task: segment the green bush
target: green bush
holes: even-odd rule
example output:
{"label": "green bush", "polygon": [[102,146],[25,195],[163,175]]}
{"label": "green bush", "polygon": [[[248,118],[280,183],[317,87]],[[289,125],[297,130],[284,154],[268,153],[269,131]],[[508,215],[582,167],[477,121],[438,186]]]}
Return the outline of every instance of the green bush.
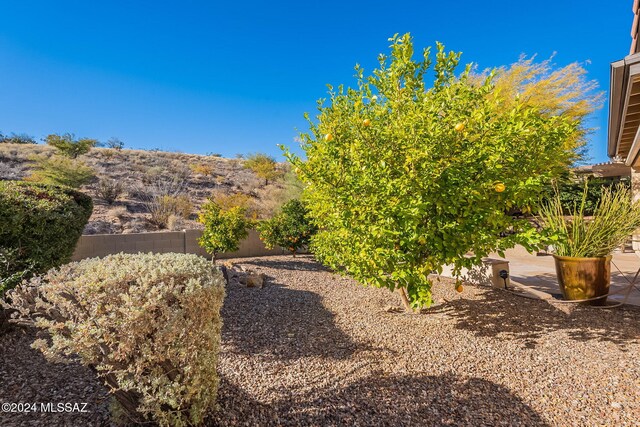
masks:
{"label": "green bush", "polygon": [[97,139],[83,138],[76,140],[74,134],[67,133],[62,135],[52,134],[48,135],[45,139],[45,143],[55,148],[63,155],[74,159],[81,155],[88,153],[90,149],[98,144]]}
{"label": "green bush", "polygon": [[198,219],[204,226],[203,234],[198,243],[212,256],[214,263],[218,253],[225,252],[229,252],[238,250],[240,241],[247,237],[252,221],[246,218],[246,208],[239,206],[231,207],[228,209],[222,209],[220,205],[213,200],[210,200],[203,205]]}
{"label": "green bush", "polygon": [[[630,179],[608,179],[591,177],[587,179],[586,194],[585,194],[585,182],[580,180],[573,180],[565,179],[558,183],[557,187],[559,200],[565,215],[569,215],[573,212],[575,207],[580,206],[583,208],[583,214],[587,216],[593,215],[595,209],[602,197],[603,191],[614,188],[618,186],[622,186],[626,188],[630,188]],[[544,198],[546,202],[554,200],[556,196],[553,188],[548,188]],[[582,205],[583,200],[584,195],[584,205]]]}
{"label": "green bush", "polygon": [[251,170],[260,178],[265,179],[265,185],[267,185],[270,180],[275,180],[283,175],[282,171],[278,169],[277,161],[271,156],[260,153],[248,155],[244,163],[244,167]]}
{"label": "green bush", "polygon": [[276,246],[280,246],[287,249],[293,254],[300,249],[308,246],[317,229],[310,221],[308,216],[309,212],[305,205],[299,199],[293,199],[283,205],[280,212],[271,219],[263,221],[258,224],[258,230],[260,234],[260,239],[264,242],[266,247],[270,249]]}
{"label": "green bush", "polygon": [[22,279],[34,274],[38,274],[68,261],[83,230],[91,214],[93,206],[90,197],[75,190],[45,185],[12,181],[0,181],[0,241],[2,245],[0,252],[0,293],[12,287]]}
{"label": "green bush", "polygon": [[52,338],[49,342],[38,340],[32,344],[52,360],[65,361],[68,356],[78,355],[83,363],[94,369],[110,388],[130,424],[138,425],[150,421],[163,426],[200,425],[206,413],[214,409],[219,380],[216,369],[221,337],[222,320],[220,314],[225,292],[223,275],[204,258],[189,254],[118,254],[65,265],[10,292],[11,304],[7,306],[15,311],[10,322],[32,324],[49,332]]}
{"label": "green bush", "polygon": [[73,188],[78,188],[90,182],[94,177],[94,170],[81,161],[55,155],[49,158],[42,156],[33,156],[29,159],[34,162],[32,175],[27,178],[28,181],[61,186],[67,186]]}

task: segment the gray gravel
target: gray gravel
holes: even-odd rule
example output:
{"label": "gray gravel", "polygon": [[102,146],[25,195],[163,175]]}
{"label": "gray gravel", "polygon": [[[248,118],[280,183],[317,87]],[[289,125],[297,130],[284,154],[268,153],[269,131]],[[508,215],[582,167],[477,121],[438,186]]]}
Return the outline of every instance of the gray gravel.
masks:
{"label": "gray gravel", "polygon": [[420,315],[387,312],[388,306],[400,306],[399,298],[388,291],[357,286],[353,281],[327,272],[309,257],[281,257],[234,260],[268,277],[265,289],[251,289],[231,284],[224,310],[223,348],[219,371],[223,380],[219,401],[221,409],[216,416],[217,425],[331,425],[500,426],[640,425],[640,311],[633,309],[570,308],[519,297],[499,290],[466,286],[462,294],[455,293],[453,280],[444,279],[434,287],[437,306]]}
{"label": "gray gravel", "polygon": [[[223,346],[218,370],[222,379],[219,394],[220,410],[208,420],[208,425],[239,425],[468,426],[569,426],[573,425],[640,426],[640,310],[630,308],[607,310],[584,307],[555,306],[545,302],[525,299],[503,291],[467,286],[462,294],[454,292],[452,280],[444,279],[434,287],[437,305],[419,316],[389,311],[389,307],[400,306],[399,297],[387,291],[358,286],[352,281],[327,272],[306,255],[232,260],[267,276],[265,288],[248,288],[232,282],[224,308]],[[99,425],[107,423],[107,396],[87,368],[50,364],[28,346],[31,336],[15,331],[0,337],[0,401],[36,400],[93,401],[89,415],[0,414],[0,425]]]}

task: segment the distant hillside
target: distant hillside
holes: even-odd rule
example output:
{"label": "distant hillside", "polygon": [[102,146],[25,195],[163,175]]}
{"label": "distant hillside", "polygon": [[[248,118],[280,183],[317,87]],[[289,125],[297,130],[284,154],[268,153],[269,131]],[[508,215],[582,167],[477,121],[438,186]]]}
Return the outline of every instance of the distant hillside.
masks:
{"label": "distant hillside", "polygon": [[[266,184],[251,171],[243,168],[241,159],[230,159],[192,154],[124,149],[119,151],[105,148],[94,148],[80,159],[95,170],[96,178],[81,190],[91,195],[94,201],[94,212],[85,230],[85,234],[113,234],[155,231],[162,229],[150,221],[150,215],[145,204],[145,193],[160,183],[168,180],[178,184],[179,190],[192,204],[191,214],[186,218],[174,218],[169,225],[172,229],[202,228],[196,221],[198,210],[211,194],[244,194],[249,198],[254,214],[257,218],[270,216],[286,197],[287,187],[282,181]],[[51,156],[56,151],[51,147],[44,145],[2,143],[0,147],[0,180],[21,180],[30,175],[32,162],[28,159],[35,155]],[[109,205],[99,197],[98,184],[102,179],[115,180],[123,184],[123,193],[117,201]],[[282,169],[286,169],[287,165],[281,164]]]}

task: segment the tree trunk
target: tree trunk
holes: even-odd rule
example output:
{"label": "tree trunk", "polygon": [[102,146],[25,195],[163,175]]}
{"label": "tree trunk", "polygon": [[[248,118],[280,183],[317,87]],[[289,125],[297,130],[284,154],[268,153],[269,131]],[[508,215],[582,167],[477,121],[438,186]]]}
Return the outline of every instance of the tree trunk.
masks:
{"label": "tree trunk", "polygon": [[[117,379],[113,373],[109,373],[101,375],[103,381],[111,390],[111,392],[123,411],[124,412],[119,415],[125,418],[129,423],[138,424],[143,424],[148,421],[137,410],[141,398],[140,394],[132,391],[125,391],[120,388]],[[90,366],[91,370],[96,373],[99,373],[95,367]]]}
{"label": "tree trunk", "polygon": [[402,302],[406,312],[411,313],[415,313],[414,309],[411,306],[409,299],[407,295],[406,290],[404,287],[398,287],[396,290],[400,295]]}

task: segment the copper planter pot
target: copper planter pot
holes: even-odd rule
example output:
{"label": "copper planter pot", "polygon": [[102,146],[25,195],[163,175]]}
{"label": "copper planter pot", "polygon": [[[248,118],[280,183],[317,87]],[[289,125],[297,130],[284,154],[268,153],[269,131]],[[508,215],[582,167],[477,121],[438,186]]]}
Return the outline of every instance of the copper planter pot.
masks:
{"label": "copper planter pot", "polygon": [[[611,256],[592,258],[579,258],[558,256],[554,255],[557,276],[560,288],[565,299],[570,300],[584,300],[607,295],[609,291],[611,273]],[[585,304],[601,306],[606,304],[606,296],[596,300],[585,302]]]}

